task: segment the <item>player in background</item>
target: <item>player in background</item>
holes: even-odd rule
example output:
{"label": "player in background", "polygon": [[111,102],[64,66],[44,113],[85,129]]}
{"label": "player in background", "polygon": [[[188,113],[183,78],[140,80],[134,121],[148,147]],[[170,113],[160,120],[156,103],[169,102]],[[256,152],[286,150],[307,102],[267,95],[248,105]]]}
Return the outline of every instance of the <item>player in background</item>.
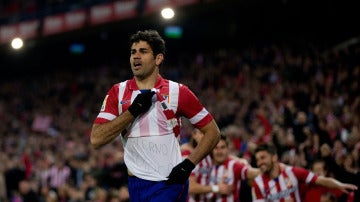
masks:
{"label": "player in background", "polygon": [[260,173],[260,169],[252,168],[249,164],[241,163],[242,159],[230,155],[229,144],[231,144],[229,140],[225,135],[221,135],[221,139],[209,156],[199,163],[193,171],[190,177],[189,196],[189,202],[201,202],[212,201],[235,202],[239,201],[239,197],[241,180],[252,180]]}
{"label": "player in background", "polygon": [[333,178],[322,176],[318,176],[312,172],[303,168],[299,167],[290,166],[279,162],[276,150],[274,146],[267,144],[262,144],[257,147],[255,151],[256,164],[261,171],[261,174],[254,179],[252,186],[253,202],[278,201],[287,201],[299,202],[303,201],[300,196],[299,187],[300,183],[310,184],[314,184],[334,189],[338,189],[345,193],[349,193],[351,191],[357,190],[357,186],[351,184],[343,183]]}

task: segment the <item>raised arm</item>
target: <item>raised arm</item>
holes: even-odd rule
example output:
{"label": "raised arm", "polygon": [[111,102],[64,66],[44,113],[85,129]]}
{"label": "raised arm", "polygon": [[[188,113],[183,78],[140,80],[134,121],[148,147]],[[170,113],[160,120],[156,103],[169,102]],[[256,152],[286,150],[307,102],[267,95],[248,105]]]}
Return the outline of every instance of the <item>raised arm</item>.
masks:
{"label": "raised arm", "polygon": [[358,189],[359,188],[355,185],[346,183],[343,183],[333,178],[327,177],[319,176],[315,182],[315,184],[330,188],[337,189],[338,189],[345,193],[349,193],[349,191],[354,191]]}
{"label": "raised arm", "polygon": [[251,181],[250,182],[256,178],[260,173],[260,169],[251,167],[250,165],[247,172],[247,179]]}

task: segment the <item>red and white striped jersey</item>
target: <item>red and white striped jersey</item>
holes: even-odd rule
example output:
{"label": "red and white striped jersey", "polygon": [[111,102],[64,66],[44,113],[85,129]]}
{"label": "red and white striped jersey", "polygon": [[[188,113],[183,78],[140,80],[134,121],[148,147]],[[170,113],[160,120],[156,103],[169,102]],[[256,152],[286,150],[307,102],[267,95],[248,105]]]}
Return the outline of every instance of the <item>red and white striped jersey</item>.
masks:
{"label": "red and white striped jersey", "polygon": [[246,165],[239,162],[230,158],[229,158],[221,165],[212,165],[212,161],[210,155],[209,155],[205,158],[196,166],[191,175],[194,176],[197,182],[202,185],[215,185],[222,181],[227,184],[230,184],[234,186],[234,192],[230,195],[223,195],[215,193],[199,194],[195,194],[189,195],[189,202],[205,202],[209,201],[230,202],[239,202],[239,195],[241,180],[247,180],[247,171],[248,169]]}
{"label": "red and white striped jersey", "polygon": [[289,199],[293,199],[294,202],[302,202],[300,195],[299,186],[302,183],[308,184],[310,183],[314,184],[318,177],[312,172],[303,168],[299,167],[294,167],[282,164],[280,164],[279,167],[280,173],[277,178],[271,179],[268,175],[264,173],[256,177],[253,182],[252,187],[252,196],[254,202],[263,202],[267,201],[276,202],[284,202]]}
{"label": "red and white striped jersey", "polygon": [[[180,117],[186,117],[196,128],[201,128],[210,122],[213,118],[211,114],[205,109],[198,99],[187,86],[168,80],[164,79],[159,75],[155,86],[152,90],[156,92],[157,99],[154,99],[152,105],[148,111],[136,118],[134,122],[128,126],[125,133],[121,135],[124,147],[124,159],[127,166],[131,173],[140,178],[147,180],[157,181],[166,180],[173,167],[182,161],[178,136],[173,128],[180,127]],[[111,121],[127,110],[135,98],[140,92],[137,86],[134,78],[129,80],[113,85],[105,97],[101,110],[94,123],[99,124]]]}

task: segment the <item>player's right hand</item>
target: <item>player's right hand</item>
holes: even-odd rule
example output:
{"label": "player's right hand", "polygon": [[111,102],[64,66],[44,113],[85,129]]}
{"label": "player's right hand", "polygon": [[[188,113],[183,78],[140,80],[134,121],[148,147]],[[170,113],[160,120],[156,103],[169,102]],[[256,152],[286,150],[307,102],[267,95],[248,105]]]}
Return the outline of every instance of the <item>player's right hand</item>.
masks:
{"label": "player's right hand", "polygon": [[155,93],[155,92],[150,90],[146,90],[141,93],[137,95],[133,102],[129,107],[128,110],[134,117],[135,118],[141,114],[146,112],[147,111],[148,111],[152,104],[152,98]]}

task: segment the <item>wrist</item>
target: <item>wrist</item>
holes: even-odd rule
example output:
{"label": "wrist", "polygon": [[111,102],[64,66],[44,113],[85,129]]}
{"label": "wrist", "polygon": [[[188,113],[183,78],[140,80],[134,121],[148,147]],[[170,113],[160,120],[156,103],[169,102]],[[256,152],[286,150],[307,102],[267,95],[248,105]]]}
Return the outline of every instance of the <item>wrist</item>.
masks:
{"label": "wrist", "polygon": [[211,191],[214,193],[218,193],[219,191],[219,186],[217,185],[211,185]]}
{"label": "wrist", "polygon": [[184,158],[183,164],[184,162],[184,166],[186,167],[186,169],[191,171],[192,170],[195,168],[195,164],[187,158],[185,160]]}

